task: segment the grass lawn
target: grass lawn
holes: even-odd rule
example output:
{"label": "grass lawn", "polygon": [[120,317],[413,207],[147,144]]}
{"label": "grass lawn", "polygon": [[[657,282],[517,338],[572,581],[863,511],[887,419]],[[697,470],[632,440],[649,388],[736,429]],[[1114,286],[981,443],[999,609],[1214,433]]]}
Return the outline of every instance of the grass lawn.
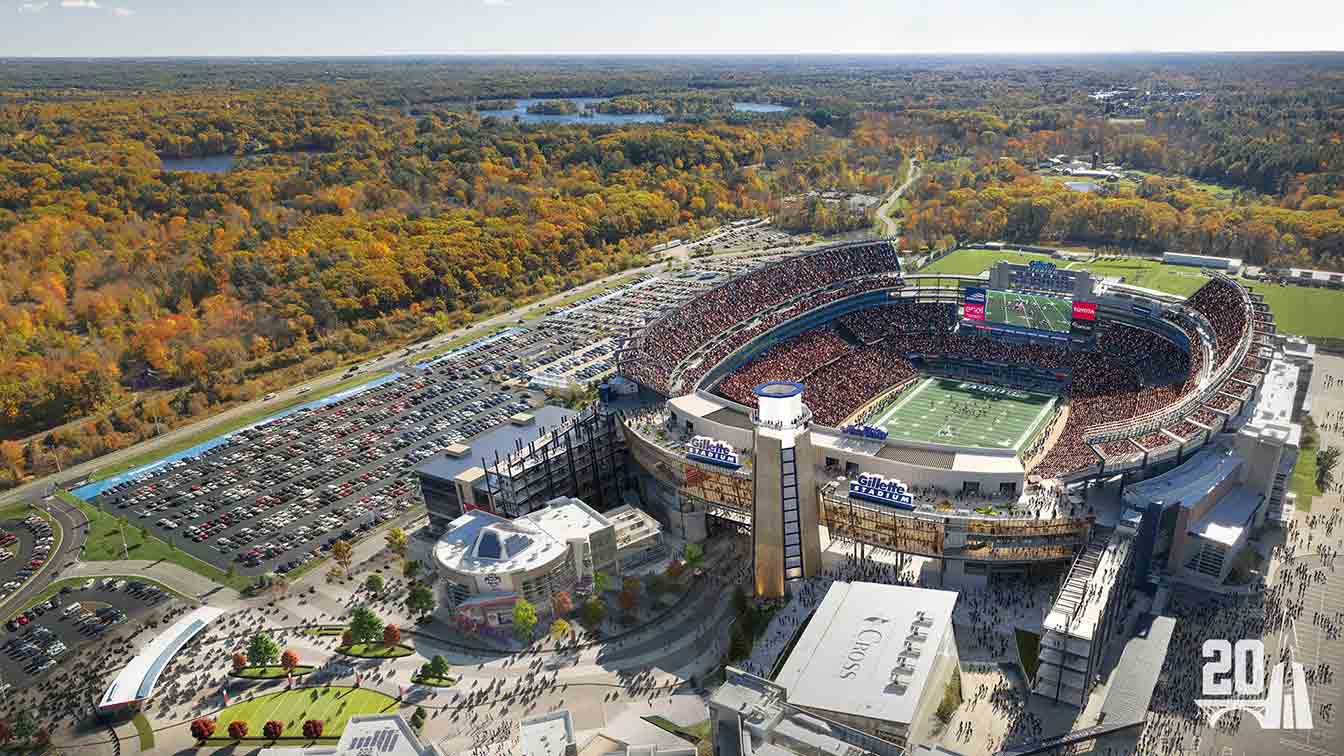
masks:
{"label": "grass lawn", "polygon": [[1053,259],[1048,255],[1007,250],[961,249],[942,257],[917,272],[930,274],[934,273],[964,275],[975,275],[987,270],[1000,260],[1024,264],[1034,261],[1049,261]]}
{"label": "grass lawn", "polygon": [[139,749],[143,752],[153,750],[155,743],[155,735],[152,727],[143,713],[137,713],[132,720],[139,738]]}
{"label": "grass lawn", "polygon": [[1122,277],[1126,284],[1154,289],[1187,297],[1209,280],[1196,267],[1165,265],[1158,260],[1137,258],[1122,258],[1075,264],[1071,269],[1086,269],[1098,276]]}
{"label": "grass lawn", "polygon": [[89,481],[98,481],[116,474],[152,463],[160,459],[260,421],[271,415],[295,406],[316,400],[357,386],[387,375],[389,370],[373,373],[365,373],[304,394],[266,403],[253,411],[221,423],[210,424],[198,431],[179,438],[170,443],[97,470],[89,477]]}
{"label": "grass lawn", "polygon": [[79,499],[72,494],[62,492],[58,494],[67,502],[79,507],[89,520],[89,532],[81,557],[81,561],[120,561],[124,559],[122,536],[123,531],[130,560],[162,560],[182,566],[215,582],[241,591],[253,581],[249,578],[237,575],[230,578],[227,573],[180,550],[151,534],[146,536],[136,524],[126,522],[124,529],[118,526],[125,521]]}
{"label": "grass lawn", "polygon": [[[278,679],[287,677],[285,669],[279,665],[260,666],[246,667],[239,671],[230,673],[235,677],[247,679]],[[301,677],[312,672],[315,668],[310,665],[297,665],[290,674],[294,677]]]}
{"label": "grass lawn", "polygon": [[332,627],[328,628],[324,627],[322,628],[311,628],[304,631],[308,635],[320,637],[339,637],[345,632],[345,627]]}
{"label": "grass lawn", "polygon": [[411,655],[413,651],[410,647],[402,644],[387,645],[381,643],[357,643],[337,649],[340,654],[354,657],[375,659],[386,658],[399,658]]}
{"label": "grass lawn", "polygon": [[1319,448],[1319,436],[1313,424],[1304,428],[1301,440],[1300,452],[1289,483],[1289,490],[1296,494],[1296,510],[1302,512],[1310,512],[1312,508],[1312,497],[1323,494],[1316,486],[1317,462],[1316,458]]}
{"label": "grass lawn", "polygon": [[1245,281],[1255,292],[1263,294],[1265,301],[1274,313],[1277,327],[1281,331],[1310,338],[1344,338],[1344,318],[1330,315],[1339,313],[1344,307],[1344,292],[1320,288],[1313,288],[1294,285],[1278,285],[1249,281]]}
{"label": "grass lawn", "polygon": [[698,743],[709,736],[710,729],[708,720],[689,726],[681,726],[664,717],[656,715],[641,717],[649,723],[692,743]]}
{"label": "grass lawn", "polygon": [[358,715],[396,712],[399,706],[395,699],[373,690],[348,687],[315,687],[290,690],[259,696],[251,700],[238,702],[219,712],[217,716],[218,728],[216,736],[208,742],[215,744],[232,742],[227,735],[228,725],[234,721],[244,721],[248,723],[249,739],[264,739],[262,732],[266,721],[277,720],[286,723],[282,735],[288,737],[301,737],[303,722],[312,719],[324,721],[323,739],[339,737],[350,718]]}

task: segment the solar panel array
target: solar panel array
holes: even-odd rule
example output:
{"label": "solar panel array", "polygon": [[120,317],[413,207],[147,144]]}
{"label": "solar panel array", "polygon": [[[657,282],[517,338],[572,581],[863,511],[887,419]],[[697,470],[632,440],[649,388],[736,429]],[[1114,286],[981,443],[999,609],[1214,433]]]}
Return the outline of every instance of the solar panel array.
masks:
{"label": "solar panel array", "polygon": [[368,735],[352,738],[351,743],[351,749],[357,752],[378,753],[386,753],[395,750],[400,734],[396,728],[386,728]]}

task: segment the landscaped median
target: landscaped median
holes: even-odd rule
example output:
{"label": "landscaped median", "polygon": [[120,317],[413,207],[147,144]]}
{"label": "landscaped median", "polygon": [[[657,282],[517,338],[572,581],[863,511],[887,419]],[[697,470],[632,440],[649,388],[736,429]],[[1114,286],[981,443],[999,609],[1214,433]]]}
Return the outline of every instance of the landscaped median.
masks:
{"label": "landscaped median", "polygon": [[268,680],[286,678],[300,678],[313,672],[315,667],[308,665],[300,665],[287,669],[280,665],[261,665],[245,667],[231,672],[232,677],[244,679],[259,680]]}
{"label": "landscaped median", "polygon": [[[361,688],[338,686],[324,686],[292,689],[258,696],[231,704],[212,717],[204,717],[192,723],[192,732],[205,747],[221,747],[237,742],[253,743],[283,739],[297,741],[334,740],[339,738],[350,719],[354,716],[397,712],[400,707],[398,700],[377,691]],[[271,732],[267,732],[267,723],[278,723]]]}
{"label": "landscaped median", "polygon": [[371,643],[356,643],[345,646],[338,647],[337,652],[343,655],[357,658],[374,659],[400,658],[412,655],[414,651],[411,647],[401,644]]}

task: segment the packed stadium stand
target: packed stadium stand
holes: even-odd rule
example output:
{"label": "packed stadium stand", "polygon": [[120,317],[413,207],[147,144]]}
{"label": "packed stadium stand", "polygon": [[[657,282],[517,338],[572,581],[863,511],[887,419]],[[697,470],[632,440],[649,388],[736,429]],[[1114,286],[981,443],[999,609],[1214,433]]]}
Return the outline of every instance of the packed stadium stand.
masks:
{"label": "packed stadium stand", "polygon": [[[853,421],[861,408],[929,368],[951,365],[1006,365],[1057,379],[1068,410],[1054,444],[1034,457],[1031,472],[1041,478],[1066,477],[1095,467],[1104,459],[1126,459],[1171,446],[1220,426],[1219,412],[1230,412],[1251,393],[1262,368],[1252,347],[1256,338],[1265,339],[1273,325],[1237,282],[1216,274],[1182,304],[1152,318],[1097,322],[1094,336],[1085,343],[1068,339],[1013,339],[958,323],[958,308],[943,295],[922,300],[912,287],[856,308],[839,305],[828,319],[809,319],[816,327],[782,331],[782,324],[864,293],[905,286],[892,245],[882,242],[844,245],[774,263],[721,285],[647,326],[623,360],[623,374],[669,397],[706,388],[737,404],[753,408],[758,404],[752,388],[770,380],[801,381],[807,386],[809,406],[817,423],[834,427]],[[714,369],[751,343],[752,358]],[[773,343],[768,340],[776,329],[785,335]]]}

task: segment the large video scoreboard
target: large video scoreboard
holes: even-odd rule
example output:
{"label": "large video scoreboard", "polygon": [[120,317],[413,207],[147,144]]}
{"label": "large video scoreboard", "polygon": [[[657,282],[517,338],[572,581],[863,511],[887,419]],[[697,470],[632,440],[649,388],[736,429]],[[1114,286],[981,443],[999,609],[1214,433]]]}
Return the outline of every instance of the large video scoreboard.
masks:
{"label": "large video scoreboard", "polygon": [[961,319],[976,327],[1001,328],[1005,330],[1090,339],[1094,332],[1097,310],[1096,303],[1038,294],[988,289],[984,287],[966,287]]}

